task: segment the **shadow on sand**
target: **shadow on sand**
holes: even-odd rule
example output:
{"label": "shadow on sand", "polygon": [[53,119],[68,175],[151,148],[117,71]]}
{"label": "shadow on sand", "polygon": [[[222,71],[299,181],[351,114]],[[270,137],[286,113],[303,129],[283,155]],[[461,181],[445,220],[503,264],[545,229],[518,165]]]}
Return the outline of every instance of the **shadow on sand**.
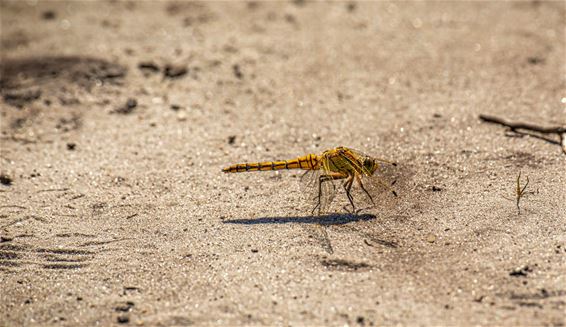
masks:
{"label": "shadow on sand", "polygon": [[254,219],[236,219],[223,221],[223,223],[232,224],[254,225],[257,224],[285,224],[290,223],[309,224],[332,225],[341,225],[359,221],[367,221],[375,219],[377,216],[370,214],[363,214],[359,215],[351,214],[329,214],[331,215],[309,216],[281,217],[266,217]]}

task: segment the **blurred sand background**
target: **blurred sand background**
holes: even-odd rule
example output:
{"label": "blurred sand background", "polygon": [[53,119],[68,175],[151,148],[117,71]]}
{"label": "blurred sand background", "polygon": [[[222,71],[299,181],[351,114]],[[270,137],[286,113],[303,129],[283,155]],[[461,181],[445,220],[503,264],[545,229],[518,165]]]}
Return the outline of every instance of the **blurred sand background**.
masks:
{"label": "blurred sand background", "polygon": [[[512,137],[501,127],[478,121],[481,113],[547,126],[566,124],[565,47],[566,4],[562,1],[464,2],[249,2],[1,1],[1,25],[0,274],[0,326],[18,326],[121,324],[154,326],[215,325],[373,326],[384,325],[566,325],[566,157],[557,145],[532,137]],[[228,175],[220,172],[224,166],[238,162],[292,158],[342,145],[399,162],[399,167],[386,173],[398,183],[399,198],[384,195],[376,208],[356,217],[344,212],[345,195],[337,195],[336,216],[310,216],[310,205],[302,199],[298,172],[288,171]],[[518,172],[530,180],[518,214],[513,197]]]}

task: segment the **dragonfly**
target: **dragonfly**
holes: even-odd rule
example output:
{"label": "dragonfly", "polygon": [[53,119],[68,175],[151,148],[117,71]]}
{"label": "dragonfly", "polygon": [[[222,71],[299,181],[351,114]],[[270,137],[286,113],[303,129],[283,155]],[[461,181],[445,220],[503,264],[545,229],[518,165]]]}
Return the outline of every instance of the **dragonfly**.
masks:
{"label": "dragonfly", "polygon": [[333,200],[336,188],[335,184],[339,181],[344,189],[353,213],[357,213],[352,192],[353,182],[357,184],[373,205],[375,205],[374,197],[368,189],[373,190],[376,185],[388,190],[396,197],[397,193],[391,187],[394,183],[389,185],[376,173],[381,171],[381,166],[385,164],[396,166],[395,162],[371,156],[351,148],[340,146],[323,152],[319,155],[315,154],[309,154],[289,160],[270,161],[234,164],[223,169],[224,173],[235,173],[257,171],[267,171],[300,169],[306,171],[301,178],[302,183],[306,186],[306,190],[315,190],[307,192],[314,194],[315,205],[311,213],[312,215],[317,210],[319,214],[327,209]]}

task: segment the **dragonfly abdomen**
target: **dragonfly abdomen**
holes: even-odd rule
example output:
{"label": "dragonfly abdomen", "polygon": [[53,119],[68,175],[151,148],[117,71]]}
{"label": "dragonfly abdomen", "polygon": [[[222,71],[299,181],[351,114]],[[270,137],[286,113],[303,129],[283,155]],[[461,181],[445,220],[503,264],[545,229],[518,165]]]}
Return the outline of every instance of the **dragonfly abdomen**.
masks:
{"label": "dragonfly abdomen", "polygon": [[314,170],[320,168],[319,160],[319,156],[311,154],[294,159],[290,160],[276,161],[272,161],[249,163],[244,163],[232,165],[223,169],[223,172],[230,173],[244,172],[251,171],[265,171],[289,169],[295,169]]}

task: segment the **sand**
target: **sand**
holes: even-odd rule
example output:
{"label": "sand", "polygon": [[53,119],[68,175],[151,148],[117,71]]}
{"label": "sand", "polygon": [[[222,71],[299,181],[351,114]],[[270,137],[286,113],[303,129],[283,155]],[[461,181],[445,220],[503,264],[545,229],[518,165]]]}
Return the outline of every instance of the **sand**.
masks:
{"label": "sand", "polygon": [[[566,157],[556,143],[508,132],[502,127],[479,121],[479,113],[546,126],[565,126],[565,3],[560,1],[395,3],[225,2],[1,1],[2,45],[0,187],[0,326],[175,325],[278,325],[311,326],[445,325],[564,326],[566,305]],[[299,171],[223,174],[221,168],[239,162],[293,158],[342,145],[399,163],[382,175],[387,181],[396,180],[397,198],[383,192],[374,207],[354,216],[343,210],[347,198],[339,190],[331,216],[310,215],[311,203],[303,198]],[[514,193],[519,172],[522,185],[530,178],[518,212]]]}

